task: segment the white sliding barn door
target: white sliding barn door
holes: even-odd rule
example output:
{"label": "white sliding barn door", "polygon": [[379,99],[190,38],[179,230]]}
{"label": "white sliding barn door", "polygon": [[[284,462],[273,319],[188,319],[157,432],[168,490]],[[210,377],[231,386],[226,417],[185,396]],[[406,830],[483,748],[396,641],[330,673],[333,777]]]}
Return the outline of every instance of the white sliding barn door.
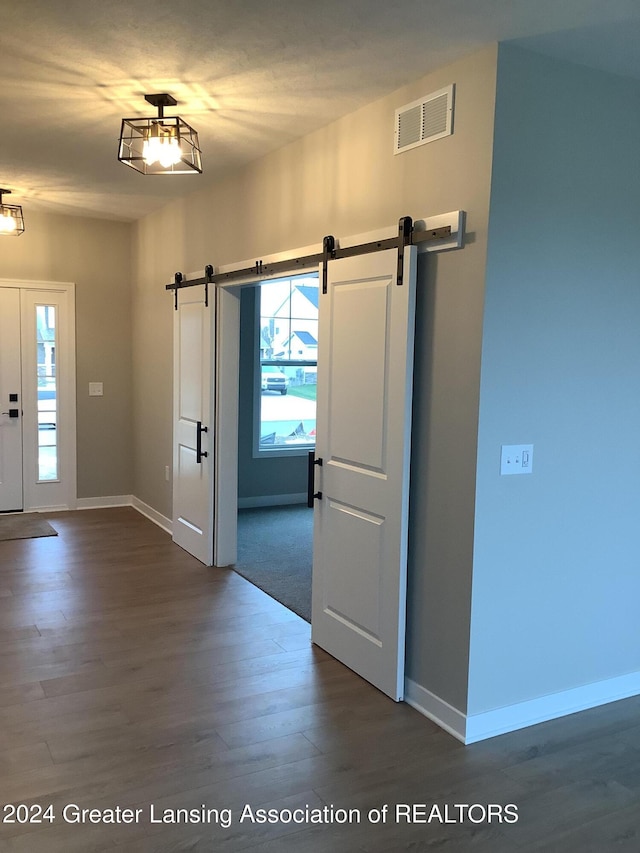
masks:
{"label": "white sliding barn door", "polygon": [[416,247],[405,247],[403,285],[397,285],[398,252],[394,249],[328,262],[328,293],[319,295],[318,403],[316,458],[323,462],[315,467],[315,489],[323,494],[315,500],[312,617],[312,640],[395,700],[403,699],[410,444],[415,302]]}
{"label": "white sliding barn door", "polygon": [[205,306],[203,287],[191,287],[178,290],[178,308],[174,313],[174,419],[173,442],[173,540],[206,565],[212,565],[213,559],[213,431],[211,412],[211,387],[214,326],[214,310],[212,305]]}

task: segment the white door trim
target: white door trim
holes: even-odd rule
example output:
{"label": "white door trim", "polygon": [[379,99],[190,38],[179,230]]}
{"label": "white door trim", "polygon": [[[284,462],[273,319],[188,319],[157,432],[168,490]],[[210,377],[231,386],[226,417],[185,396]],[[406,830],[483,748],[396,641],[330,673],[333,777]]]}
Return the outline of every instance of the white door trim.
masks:
{"label": "white door trim", "polygon": [[28,280],[0,278],[0,287],[21,288],[39,290],[62,290],[75,291],[75,282],[61,282],[45,280]]}
{"label": "white door trim", "polygon": [[[24,511],[31,511],[76,509],[77,503],[77,437],[76,382],[75,288],[74,282],[63,282],[11,279],[1,278],[0,287],[20,289],[21,294],[35,292],[64,294],[66,298],[66,321],[60,328],[61,358],[60,384],[61,418],[60,423],[65,425],[59,436],[59,442],[62,478],[58,483],[37,484],[33,483],[33,460],[29,460],[23,448]],[[23,388],[28,380],[23,369]],[[25,422],[23,426],[26,435],[30,427]],[[47,496],[50,492],[50,497],[43,497],[43,489]],[[25,340],[22,345],[24,351]]]}
{"label": "white door trim", "polygon": [[213,557],[214,565],[221,567],[233,564],[237,559],[238,458],[238,384],[239,362],[240,288],[217,288],[214,292],[217,306],[215,352],[215,395],[213,401],[213,421],[215,430],[214,455],[214,482]]}

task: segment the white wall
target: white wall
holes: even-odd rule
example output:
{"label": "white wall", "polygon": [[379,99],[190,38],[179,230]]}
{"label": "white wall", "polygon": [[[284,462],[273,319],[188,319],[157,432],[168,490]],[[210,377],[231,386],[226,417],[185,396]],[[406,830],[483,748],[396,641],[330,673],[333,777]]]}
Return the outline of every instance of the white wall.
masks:
{"label": "white wall", "polygon": [[[513,47],[501,46],[499,56],[489,242],[483,334],[468,713],[475,714],[640,671],[638,518],[640,514],[640,241],[637,234],[640,221],[640,83],[552,60]],[[531,476],[499,477],[500,445],[534,443],[534,468]]]}

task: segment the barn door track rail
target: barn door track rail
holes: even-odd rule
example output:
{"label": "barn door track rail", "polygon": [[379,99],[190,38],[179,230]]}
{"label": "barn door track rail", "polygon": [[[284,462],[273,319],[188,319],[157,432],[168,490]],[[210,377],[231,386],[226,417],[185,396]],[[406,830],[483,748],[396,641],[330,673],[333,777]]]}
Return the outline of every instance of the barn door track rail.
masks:
{"label": "barn door track rail", "polygon": [[460,224],[455,242],[451,245],[452,237],[456,236],[450,224],[417,230],[411,217],[407,216],[399,219],[397,236],[351,246],[339,247],[334,236],[326,236],[323,240],[323,252],[266,264],[261,260],[256,260],[255,265],[222,273],[214,273],[213,265],[206,265],[204,272],[204,276],[186,280],[181,272],[176,272],[172,283],[166,285],[166,290],[174,291],[175,309],[178,309],[178,291],[182,288],[204,285],[205,291],[205,305],[208,305],[208,288],[210,284],[231,283],[236,279],[240,280],[255,275],[256,279],[273,278],[280,274],[291,274],[297,267],[302,270],[322,264],[322,292],[327,293],[327,267],[330,260],[361,255],[395,248],[398,252],[396,284],[402,287],[404,272],[403,266],[404,248],[409,245],[417,245],[422,243],[443,244],[442,248],[458,248],[462,246],[462,228]]}

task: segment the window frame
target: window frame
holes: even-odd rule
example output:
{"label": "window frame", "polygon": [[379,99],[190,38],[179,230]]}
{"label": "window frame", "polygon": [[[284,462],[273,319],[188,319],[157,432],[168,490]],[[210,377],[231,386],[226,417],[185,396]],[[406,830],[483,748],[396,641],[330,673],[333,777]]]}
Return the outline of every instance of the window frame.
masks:
{"label": "window frame", "polygon": [[252,454],[253,458],[257,459],[307,456],[310,450],[315,449],[315,442],[289,446],[283,445],[264,446],[260,444],[261,432],[262,367],[271,365],[278,366],[313,367],[317,368],[318,361],[307,359],[285,361],[278,359],[261,360],[260,353],[261,287],[277,281],[307,278],[315,278],[319,281],[319,274],[315,272],[299,272],[289,275],[285,275],[269,280],[255,283],[256,295],[254,302],[253,367],[253,431]]}

